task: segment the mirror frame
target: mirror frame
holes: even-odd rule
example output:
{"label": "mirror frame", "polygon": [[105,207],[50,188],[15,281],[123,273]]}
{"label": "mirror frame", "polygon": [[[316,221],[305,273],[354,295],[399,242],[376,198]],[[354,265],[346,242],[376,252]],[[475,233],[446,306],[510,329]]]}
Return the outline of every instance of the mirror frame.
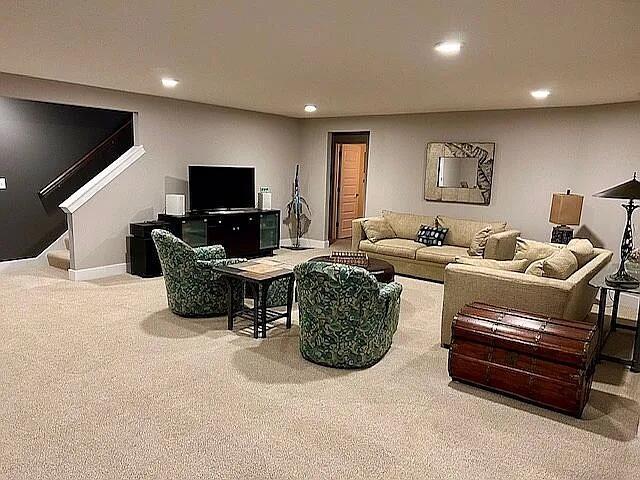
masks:
{"label": "mirror frame", "polygon": [[[432,201],[486,205],[490,205],[495,149],[495,142],[429,142],[427,146],[427,153],[425,175],[424,196],[425,200]],[[439,161],[441,157],[452,157],[475,158],[478,163],[477,188],[442,187],[438,187]]]}

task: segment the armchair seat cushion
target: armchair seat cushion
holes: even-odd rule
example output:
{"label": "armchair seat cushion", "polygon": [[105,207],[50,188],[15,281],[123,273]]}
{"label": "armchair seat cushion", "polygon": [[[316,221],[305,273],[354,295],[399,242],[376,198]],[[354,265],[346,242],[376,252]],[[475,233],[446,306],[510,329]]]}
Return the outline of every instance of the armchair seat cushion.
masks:
{"label": "armchair seat cushion", "polygon": [[368,240],[361,241],[359,249],[366,252],[393,256],[410,259],[415,259],[417,250],[424,247],[424,245],[415,241],[401,238],[395,238],[391,239],[384,239],[373,243]]}
{"label": "armchair seat cushion", "polygon": [[442,246],[429,246],[420,248],[416,253],[416,259],[440,264],[446,264],[455,262],[456,257],[469,257],[467,249],[468,248],[450,245],[446,245]]}

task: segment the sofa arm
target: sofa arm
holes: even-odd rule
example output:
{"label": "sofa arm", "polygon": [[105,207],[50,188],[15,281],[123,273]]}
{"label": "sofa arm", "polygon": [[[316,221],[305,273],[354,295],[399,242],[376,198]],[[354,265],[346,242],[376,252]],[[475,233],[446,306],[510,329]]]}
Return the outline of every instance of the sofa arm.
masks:
{"label": "sofa arm", "polygon": [[352,251],[359,251],[359,246],[361,241],[366,239],[366,235],[363,228],[363,223],[368,219],[363,217],[364,218],[359,218],[352,220],[352,245],[351,247]]}
{"label": "sofa arm", "polygon": [[451,340],[451,326],[454,316],[464,306],[473,302],[480,302],[492,305],[522,310],[527,312],[559,318],[563,318],[564,311],[573,286],[571,282],[535,276],[517,272],[503,271],[488,268],[459,264],[450,264],[445,268],[444,277],[444,292],[441,327],[441,345],[449,345]]}
{"label": "sofa arm", "polygon": [[213,245],[209,246],[205,246],[193,248],[197,260],[203,260],[205,261],[218,259],[222,259],[226,258],[226,254],[223,246],[219,245]]}
{"label": "sofa arm", "polygon": [[499,260],[511,260],[514,258],[517,239],[520,236],[521,232],[516,230],[510,230],[493,234],[488,237],[483,257],[486,259]]}

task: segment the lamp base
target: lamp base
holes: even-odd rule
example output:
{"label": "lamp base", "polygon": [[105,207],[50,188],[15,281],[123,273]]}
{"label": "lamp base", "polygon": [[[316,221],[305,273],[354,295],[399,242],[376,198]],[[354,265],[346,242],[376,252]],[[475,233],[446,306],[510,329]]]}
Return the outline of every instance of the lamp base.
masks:
{"label": "lamp base", "polygon": [[551,243],[565,244],[569,243],[573,237],[573,229],[565,225],[561,225],[553,228],[551,238]]}
{"label": "lamp base", "polygon": [[614,274],[609,275],[605,277],[605,281],[608,285],[616,288],[625,289],[632,289],[640,287],[640,280],[633,276],[628,273],[623,268]]}

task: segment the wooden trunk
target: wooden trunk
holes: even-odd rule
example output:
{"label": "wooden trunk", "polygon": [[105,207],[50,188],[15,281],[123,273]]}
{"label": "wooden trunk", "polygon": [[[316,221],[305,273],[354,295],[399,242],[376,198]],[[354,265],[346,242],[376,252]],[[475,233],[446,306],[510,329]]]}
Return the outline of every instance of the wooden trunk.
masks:
{"label": "wooden trunk", "polygon": [[462,381],[510,395],[575,416],[580,417],[589,397],[596,359],[598,339],[597,327],[591,324],[544,317],[514,310],[477,303],[465,306],[455,317],[452,326],[452,339],[449,355],[449,374],[455,380]]}

